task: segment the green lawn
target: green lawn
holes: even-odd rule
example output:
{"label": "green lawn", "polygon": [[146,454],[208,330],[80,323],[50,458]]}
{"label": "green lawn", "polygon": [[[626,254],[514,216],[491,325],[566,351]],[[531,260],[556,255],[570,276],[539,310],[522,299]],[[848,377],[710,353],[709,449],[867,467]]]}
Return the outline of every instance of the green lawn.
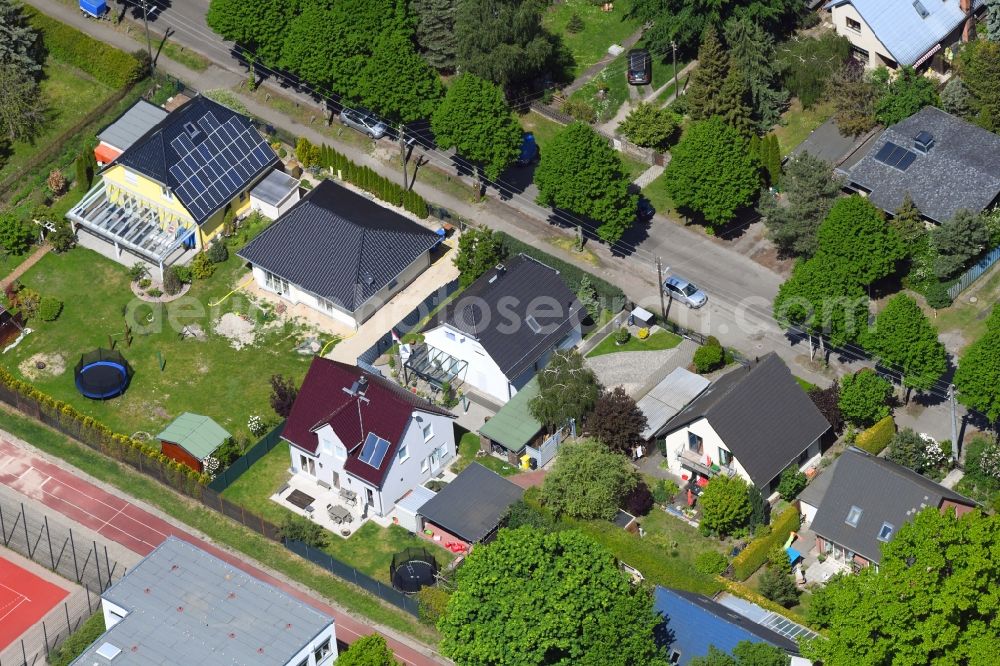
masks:
{"label": "green lawn", "polygon": [[224,498],[251,510],[278,526],[290,512],[268,498],[289,479],[290,454],[288,442],[282,441],[255,463],[233,483],[221,493]]}
{"label": "green lawn", "polygon": [[180,522],[200,531],[213,540],[239,552],[264,566],[275,570],[356,614],[393,628],[430,644],[436,644],[438,637],[434,630],[420,623],[407,613],[385,604],[368,594],[295,555],[282,546],[210,510],[120,463],[116,462],[33,421],[0,408],[0,427],[29,442],[43,451],[120,490],[125,494],[154,506]]}
{"label": "green lawn", "polygon": [[[442,564],[451,560],[452,554],[434,543],[417,537],[401,527],[394,525],[386,529],[371,521],[367,522],[347,539],[332,534],[324,550],[343,562],[379,580],[389,582],[388,569],[393,554],[412,546],[427,546]],[[291,512],[269,499],[288,479],[289,457],[289,444],[282,442],[260,459],[221,495],[227,499],[256,513],[279,526]]]}
{"label": "green lawn", "polygon": [[636,335],[632,335],[627,343],[618,346],[615,339],[616,332],[613,332],[606,337],[592,350],[586,356],[592,357],[621,352],[644,351],[655,351],[671,349],[680,344],[682,338],[668,331],[660,330],[652,334],[644,340],[640,340]]}
{"label": "green lawn", "polygon": [[[603,123],[613,118],[619,109],[629,98],[628,85],[625,72],[625,54],[622,54],[611,62],[592,79],[571,95],[571,99],[583,101],[590,105],[596,113],[598,122]],[[599,92],[603,88],[606,92],[600,97]]]}
{"label": "green lawn", "polygon": [[[1000,263],[998,263],[976,282],[962,293],[951,306],[937,311],[927,307],[925,310],[936,328],[942,333],[953,332],[960,332],[965,347],[981,337],[986,332],[986,320],[993,306],[1000,298]],[[976,297],[976,303],[968,302],[971,295]]]}
{"label": "green lawn", "polygon": [[526,113],[520,117],[520,122],[524,130],[533,133],[541,153],[544,153],[545,148],[551,141],[559,131],[565,126],[552,120],[533,110]]}
{"label": "green lawn", "polygon": [[666,189],[666,172],[649,183],[646,187],[641,190],[642,195],[648,199],[658,214],[669,216],[676,217],[676,207],[672,199]]}
{"label": "green lawn", "polygon": [[[226,312],[260,313],[240,292],[216,305],[224,296],[245,279],[246,272],[231,246],[229,260],[219,266],[213,278],[196,282],[186,296],[165,306],[145,304],[132,297],[126,268],[82,247],[61,255],[49,253],[20,279],[24,285],[64,301],[64,310],[56,322],[30,321],[34,332],[6,356],[9,369],[47,394],[70,403],[84,413],[127,435],[141,430],[154,435],[184,410],[211,416],[233,434],[246,431],[247,418],[253,414],[274,417],[269,405],[270,377],[279,373],[300,381],[309,365],[310,357],[293,352],[304,331],[290,324],[264,324],[261,318],[254,319],[257,332],[256,344],[236,351],[228,339],[213,332],[218,318]],[[108,401],[91,401],[81,397],[74,386],[73,369],[81,353],[109,344],[111,335],[136,372],[125,395]],[[207,335],[205,340],[179,337],[183,325],[198,324]],[[37,354],[43,354],[48,367],[35,378],[34,361],[24,362]],[[134,336],[131,347],[126,346],[123,335],[126,319],[130,320]],[[158,355],[162,355],[166,365],[161,373]],[[64,370],[53,374],[60,362]]]}
{"label": "green lawn", "polygon": [[801,104],[797,99],[793,99],[789,108],[782,116],[780,124],[773,131],[779,141],[781,155],[786,156],[797,146],[808,137],[810,133],[829,119],[833,114],[833,103],[829,101],[820,102],[809,109],[803,110]]}
{"label": "green lawn", "polygon": [[[611,13],[602,11],[600,5],[592,0],[566,0],[559,3],[553,3],[543,16],[543,26],[551,33],[559,35],[574,58],[573,77],[579,76],[582,72],[605,56],[609,47],[613,44],[619,44],[641,26],[635,18],[628,16],[632,4],[631,0],[617,0]],[[574,13],[582,19],[584,26],[583,30],[575,34],[569,33],[565,28]]]}
{"label": "green lawn", "polygon": [[17,141],[12,144],[9,154],[6,149],[0,152],[0,181],[23,167],[40,150],[49,147],[58,136],[79,122],[113,94],[113,90],[76,68],[50,57],[46,62],[44,70],[45,76],[41,83],[42,100],[46,110],[46,122],[40,134],[31,142]]}
{"label": "green lawn", "polygon": [[793,375],[795,380],[804,391],[807,392],[817,388],[817,386],[808,381],[797,376]]}
{"label": "green lawn", "polygon": [[480,443],[478,434],[473,432],[466,432],[461,438],[458,448],[458,457],[451,467],[452,471],[457,473],[466,468],[471,462],[476,462],[502,476],[510,476],[518,473],[517,468],[492,455],[476,457],[476,453],[479,449]]}

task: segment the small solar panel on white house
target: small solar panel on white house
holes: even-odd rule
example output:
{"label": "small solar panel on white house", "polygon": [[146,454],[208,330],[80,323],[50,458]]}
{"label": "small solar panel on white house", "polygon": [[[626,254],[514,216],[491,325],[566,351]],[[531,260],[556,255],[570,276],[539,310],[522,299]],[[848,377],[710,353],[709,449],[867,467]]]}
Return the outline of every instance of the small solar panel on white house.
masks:
{"label": "small solar panel on white house", "polygon": [[362,462],[378,469],[382,463],[389,447],[389,442],[373,433],[368,433],[363,446],[359,459]]}
{"label": "small solar panel on white house", "polygon": [[[178,182],[177,190],[194,216],[200,218],[206,217],[213,211],[232,200],[251,177],[273,160],[273,154],[260,134],[250,125],[243,126],[237,116],[220,124],[214,114],[207,112],[197,122],[197,127],[192,124],[171,142],[180,157],[179,161],[170,167],[170,173]],[[194,141],[201,139],[196,146]]]}

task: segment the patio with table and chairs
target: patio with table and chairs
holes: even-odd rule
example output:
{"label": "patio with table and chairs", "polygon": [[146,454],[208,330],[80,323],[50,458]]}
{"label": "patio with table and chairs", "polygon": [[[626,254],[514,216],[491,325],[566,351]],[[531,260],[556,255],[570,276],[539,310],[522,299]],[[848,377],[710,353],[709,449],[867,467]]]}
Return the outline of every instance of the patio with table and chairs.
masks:
{"label": "patio with table and chairs", "polygon": [[346,488],[334,488],[323,482],[305,475],[296,474],[269,499],[297,514],[307,518],[333,533],[346,538],[359,528],[369,517],[367,507],[360,504],[358,494]]}

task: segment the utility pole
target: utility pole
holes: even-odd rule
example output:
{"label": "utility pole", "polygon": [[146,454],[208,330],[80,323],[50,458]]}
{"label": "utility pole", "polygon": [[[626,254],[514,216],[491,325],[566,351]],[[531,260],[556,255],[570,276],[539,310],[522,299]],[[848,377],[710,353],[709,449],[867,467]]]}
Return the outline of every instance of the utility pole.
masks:
{"label": "utility pole", "polygon": [[151,42],[148,24],[148,0],[142,0],[143,16],[146,35],[147,46],[147,50],[150,61],[150,74],[152,77],[155,73],[155,63],[153,59],[151,47]]}
{"label": "utility pole", "polygon": [[954,384],[949,384],[948,391],[948,396],[950,404],[952,427],[952,457],[953,461],[957,466],[959,459],[959,445],[958,438],[959,432],[958,427],[956,397]]}
{"label": "utility pole", "polygon": [[663,296],[663,283],[661,259],[657,257],[656,261],[658,277],[658,289],[661,307],[661,314],[665,322],[667,317],[667,313]]}
{"label": "utility pole", "polygon": [[676,56],[677,47],[676,42],[672,40],[671,42],[671,46],[673,54],[673,61],[674,83],[674,100],[679,96],[678,83],[677,61]]}

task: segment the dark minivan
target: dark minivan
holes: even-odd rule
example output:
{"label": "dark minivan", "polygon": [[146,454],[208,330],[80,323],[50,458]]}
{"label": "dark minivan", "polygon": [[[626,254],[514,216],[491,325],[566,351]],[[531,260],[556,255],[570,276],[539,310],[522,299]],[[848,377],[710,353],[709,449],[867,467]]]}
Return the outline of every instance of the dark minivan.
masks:
{"label": "dark minivan", "polygon": [[627,57],[628,70],[627,71],[627,79],[629,84],[634,85],[646,85],[651,83],[652,77],[652,61],[649,51],[645,49],[633,49],[628,52]]}

